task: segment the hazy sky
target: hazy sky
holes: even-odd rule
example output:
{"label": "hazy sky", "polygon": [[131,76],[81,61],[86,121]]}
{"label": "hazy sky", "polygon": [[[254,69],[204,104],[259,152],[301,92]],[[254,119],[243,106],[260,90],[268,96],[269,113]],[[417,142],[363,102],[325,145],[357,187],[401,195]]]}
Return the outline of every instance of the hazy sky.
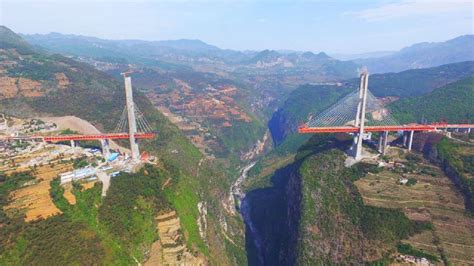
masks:
{"label": "hazy sky", "polygon": [[352,0],[293,1],[287,0],[240,1],[226,0],[166,1],[152,0],[124,1],[102,0],[0,0],[0,23],[19,33],[42,33],[57,32],[93,36],[110,39],[141,39],[146,40],[185,39],[199,39],[222,48],[245,50],[282,49],[321,51],[343,53],[353,53],[386,50],[397,50],[405,46],[424,41],[442,41],[461,35],[474,33],[474,0],[390,0],[374,1]]}

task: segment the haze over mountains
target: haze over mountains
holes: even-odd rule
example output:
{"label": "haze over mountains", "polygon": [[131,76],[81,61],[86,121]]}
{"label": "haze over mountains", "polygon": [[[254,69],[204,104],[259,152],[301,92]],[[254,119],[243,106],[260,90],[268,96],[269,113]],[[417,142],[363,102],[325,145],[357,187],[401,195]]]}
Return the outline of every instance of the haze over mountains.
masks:
{"label": "haze over mountains", "polygon": [[[287,69],[313,67],[322,64],[333,65],[337,61],[323,53],[315,54],[311,52],[281,52],[268,50],[260,51],[242,51],[225,50],[198,40],[147,41],[131,40],[105,40],[97,38],[74,35],[67,35],[56,33],[45,34],[23,35],[26,40],[34,45],[43,46],[53,52],[58,52],[78,56],[85,56],[97,59],[108,57],[132,61],[130,55],[137,57],[154,57],[155,60],[173,63],[204,64],[208,63],[219,64],[229,64],[233,66],[260,68],[276,68]],[[431,67],[451,63],[474,60],[474,35],[464,35],[444,42],[418,43],[395,52],[378,52],[355,55],[343,55],[337,57],[352,60],[357,66],[367,66],[371,73],[399,72],[404,70]],[[346,62],[345,68],[351,67]]]}

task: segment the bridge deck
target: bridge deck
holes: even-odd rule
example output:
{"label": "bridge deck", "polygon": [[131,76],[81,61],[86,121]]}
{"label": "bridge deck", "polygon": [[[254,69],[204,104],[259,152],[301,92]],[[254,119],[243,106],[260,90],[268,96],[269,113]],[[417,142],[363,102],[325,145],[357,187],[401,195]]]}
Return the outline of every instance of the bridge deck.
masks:
{"label": "bridge deck", "polygon": [[[4,137],[0,137],[0,140],[42,140],[50,142],[68,141],[73,140],[77,141],[84,140],[90,140],[113,139],[128,139],[130,135],[127,133],[112,133],[108,134],[102,134],[80,135],[67,135],[45,136],[26,136]],[[136,133],[134,138],[141,139],[148,139],[156,137],[156,133]]]}
{"label": "bridge deck", "polygon": [[[470,128],[474,128],[474,124],[446,124],[439,123],[435,124],[411,124],[405,125],[383,126],[364,126],[364,132],[372,132],[395,131],[433,131],[438,129],[461,128],[466,129]],[[304,125],[298,128],[298,132],[302,134],[321,133],[336,133],[340,132],[351,133],[355,133],[359,131],[359,127],[350,126],[330,127],[309,127]]]}

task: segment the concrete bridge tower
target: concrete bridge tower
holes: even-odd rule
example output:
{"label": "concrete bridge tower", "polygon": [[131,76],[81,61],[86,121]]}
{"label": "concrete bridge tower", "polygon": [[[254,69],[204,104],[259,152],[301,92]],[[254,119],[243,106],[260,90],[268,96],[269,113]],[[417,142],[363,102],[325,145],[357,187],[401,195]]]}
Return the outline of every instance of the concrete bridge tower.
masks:
{"label": "concrete bridge tower", "polygon": [[135,136],[137,132],[137,124],[135,114],[135,108],[133,98],[132,86],[131,81],[131,77],[129,76],[130,72],[122,73],[124,77],[125,86],[126,100],[126,104],[128,120],[129,136],[130,146],[132,159],[138,160],[140,156],[139,149]]}
{"label": "concrete bridge tower", "polygon": [[356,161],[362,160],[362,145],[364,133],[365,119],[365,114],[367,97],[368,83],[368,78],[369,74],[368,74],[367,70],[363,70],[360,76],[359,99],[357,108],[357,112],[355,122],[355,126],[359,126],[359,131],[354,143],[355,149],[354,156]]}

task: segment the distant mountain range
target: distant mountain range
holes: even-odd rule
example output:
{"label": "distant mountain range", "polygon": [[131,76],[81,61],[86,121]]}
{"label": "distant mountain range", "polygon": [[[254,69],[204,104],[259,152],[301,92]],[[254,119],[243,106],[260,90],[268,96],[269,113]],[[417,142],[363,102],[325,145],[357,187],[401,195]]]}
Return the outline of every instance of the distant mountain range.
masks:
{"label": "distant mountain range", "polygon": [[318,81],[323,76],[335,79],[347,78],[356,76],[357,65],[351,62],[343,62],[330,57],[324,53],[315,54],[311,52],[279,52],[271,50],[257,51],[238,51],[221,49],[198,40],[143,41],[137,40],[105,40],[97,38],[74,35],[67,35],[56,33],[43,35],[22,35],[27,41],[33,45],[42,47],[52,52],[75,56],[92,58],[103,61],[118,61],[149,66],[164,66],[168,64],[177,64],[217,70],[244,72],[249,70],[256,71],[285,71],[285,75],[298,73],[302,75],[311,72],[316,78],[308,80],[308,82]]}
{"label": "distant mountain range", "polygon": [[392,54],[377,58],[371,58],[354,60],[354,62],[360,65],[367,66],[371,73],[376,73],[397,72],[409,69],[415,69],[431,67],[446,64],[465,61],[470,61],[474,60],[474,35],[465,35],[443,42],[435,42],[431,43],[425,42],[412,45]]}
{"label": "distant mountain range", "polygon": [[359,53],[355,54],[343,53],[331,53],[330,55],[335,58],[339,60],[356,60],[360,59],[377,58],[394,54],[397,51],[377,51],[375,52]]}

